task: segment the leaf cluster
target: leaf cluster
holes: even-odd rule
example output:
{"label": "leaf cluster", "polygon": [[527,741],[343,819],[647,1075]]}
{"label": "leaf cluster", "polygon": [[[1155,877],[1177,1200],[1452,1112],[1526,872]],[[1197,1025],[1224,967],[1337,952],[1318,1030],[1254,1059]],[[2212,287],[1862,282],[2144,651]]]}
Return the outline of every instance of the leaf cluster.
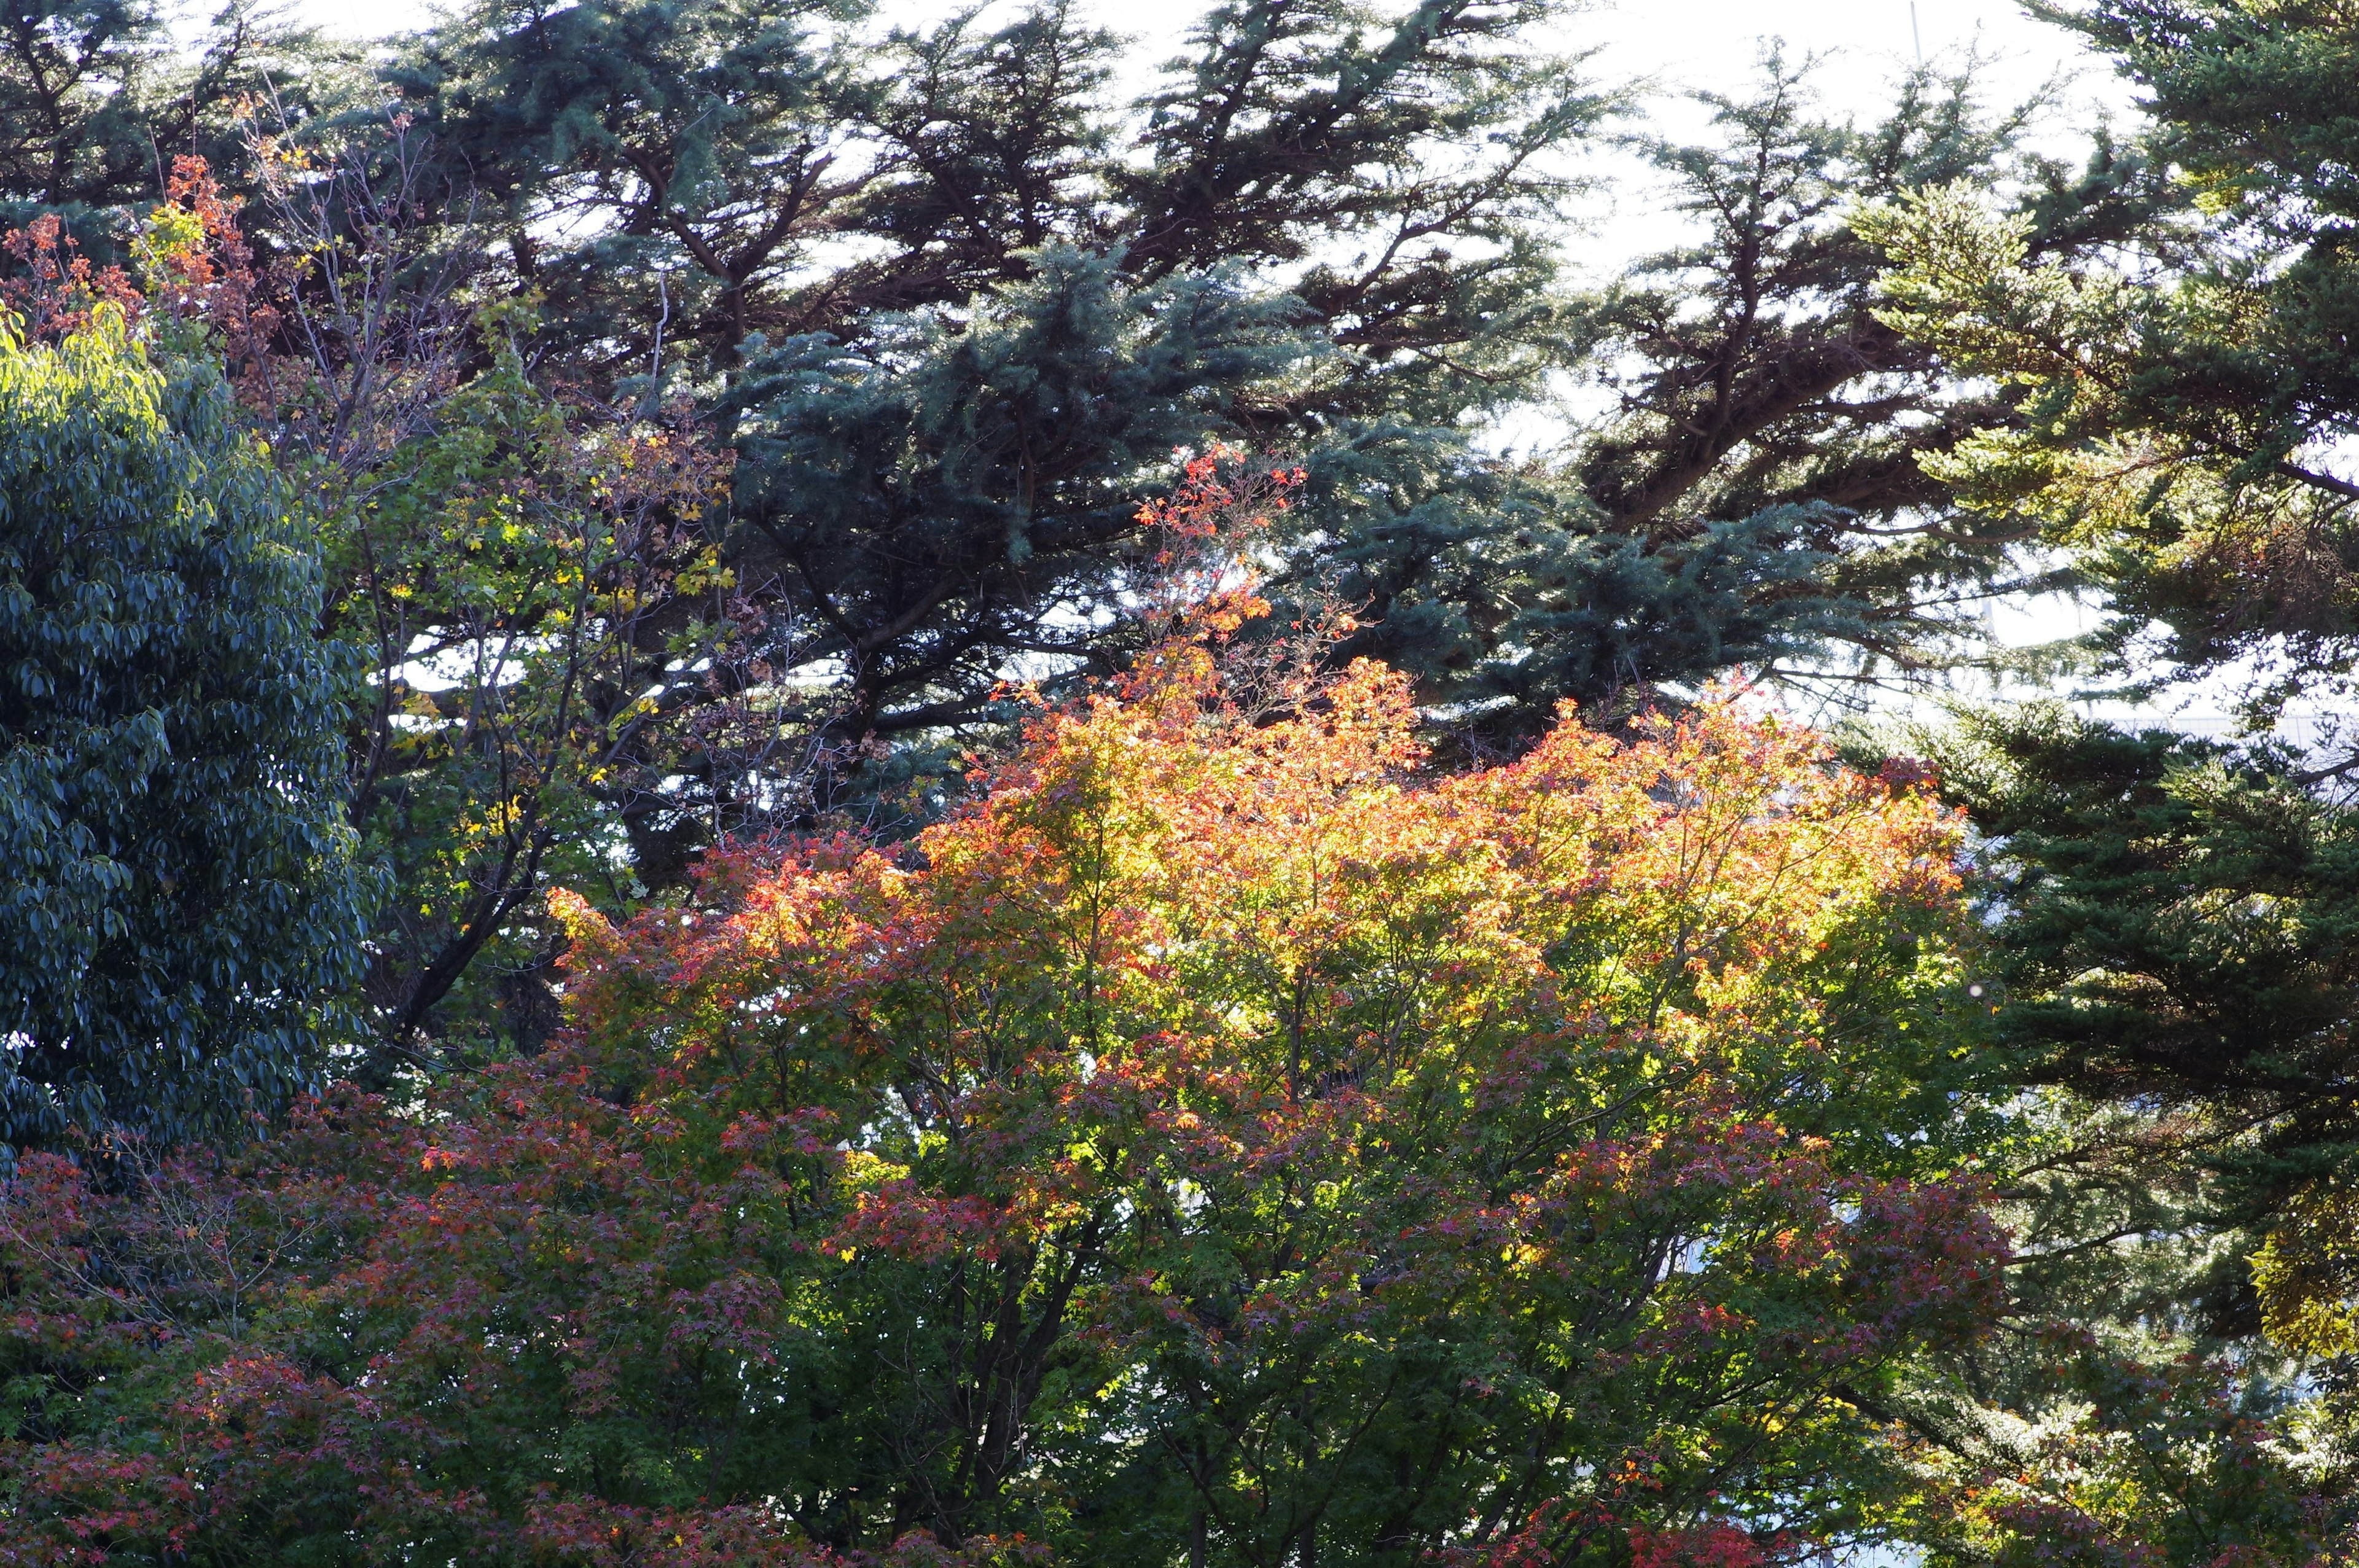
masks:
{"label": "leaf cluster", "polygon": [[321,1081],[323,1014],[350,978],[367,891],[341,807],[343,658],[316,636],[321,589],[317,560],[292,496],[241,427],[219,375],[192,365],[168,374],[127,339],[119,317],[103,313],[95,328],[50,346],[0,333],[0,1143],[16,1146],[119,1126],[164,1140],[243,1130]]}
{"label": "leaf cluster", "polygon": [[673,1563],[827,1561],[851,1552],[1165,1562],[1413,1561],[1541,1549],[1577,1562],[1713,1550],[1751,1563],[1886,1530],[1917,1481],[1875,1408],[1935,1348],[1973,1344],[2000,1303],[2006,1241],[1984,1210],[1977,1102],[1962,1093],[1955,821],[1924,795],[1831,769],[1815,736],[1722,704],[1620,742],[1565,723],[1517,764],[1440,779],[1424,773],[1405,682],[1362,663],[1291,720],[1252,722],[1196,644],[1180,643],[1120,693],[1044,712],[973,809],[897,850],[844,838],[757,844],[708,858],[693,895],[614,925],[567,895],[577,1028],[541,1056],[443,1082],[421,1116],[340,1094],[219,1175],[224,1254],[280,1260],[232,1320],[221,1288],[169,1290],[175,1333],[154,1332],[157,1260],[121,1274],[169,1176],[95,1194],[60,1163],[37,1165],[12,1196],[5,1257],[19,1436],[0,1451],[14,1531],[40,1562],[103,1530],[113,1562],[180,1552],[249,1563],[389,1561],[430,1552],[490,1563],[647,1550]]}

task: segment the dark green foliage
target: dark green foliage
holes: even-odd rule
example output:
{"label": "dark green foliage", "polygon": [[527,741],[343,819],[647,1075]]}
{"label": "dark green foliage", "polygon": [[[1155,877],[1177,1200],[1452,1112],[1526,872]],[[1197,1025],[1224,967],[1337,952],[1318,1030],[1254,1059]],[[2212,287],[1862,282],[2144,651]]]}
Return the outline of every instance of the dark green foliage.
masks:
{"label": "dark green foliage", "polygon": [[[1925,461],[1988,524],[2036,534],[2108,600],[2112,672],[2140,687],[2201,675],[2233,688],[2263,718],[2296,693],[2342,683],[2359,651],[2359,566],[2345,440],[2359,425],[2351,332],[2359,322],[2349,88],[2359,25],[2347,5],[2097,0],[2043,9],[2113,55],[2154,112],[2135,162],[2169,172],[2181,198],[2114,251],[2056,252],[1970,185],[1927,189],[1871,218],[1866,227],[1892,252],[1886,322],[2002,390],[2008,415]],[[2120,730],[2044,706],[1964,717],[1949,736],[1913,742],[1940,758],[1944,788],[1985,835],[1999,1070],[2056,1097],[2056,1149],[2017,1185],[2036,1249],[2021,1275],[2027,1304],[2112,1338],[2158,1390],[2164,1356],[2207,1343],[2234,1358],[2245,1418],[2279,1420],[2287,1400],[2343,1384],[2341,1372],[2280,1365],[2262,1333],[2294,1349],[2286,1274],[2256,1289],[2255,1249],[2297,1273],[2327,1253],[2288,1227],[2342,1191],[2359,1145],[2359,1054],[2352,1000],[2359,973],[2359,823],[2339,757]],[[2185,1465],[2210,1440],[2142,1415],[2154,1473],[2190,1498],[2172,1551],[2214,1550],[2273,1504],[2256,1474],[2201,1478]],[[2350,1412],[2327,1402],[2303,1415],[2313,1464],[2348,1495]]]}
{"label": "dark green foliage", "polygon": [[2012,719],[1972,722],[1995,767],[1951,772],[1951,784],[1995,841],[1990,860],[2015,962],[2009,1032],[2041,1052],[2037,1075],[2067,1079],[2106,1097],[2235,1097],[2265,1115],[2303,1110],[2354,1093],[2343,1024],[2359,963],[2359,821],[2299,787],[2292,762],[2275,751],[2245,752],[2164,733],[2127,734],[2043,706]]}
{"label": "dark green foliage", "polygon": [[238,105],[250,95],[274,99],[290,109],[303,103],[306,79],[332,53],[312,35],[260,14],[240,0],[223,7],[190,51],[175,41],[167,10],[151,0],[23,0],[0,17],[0,212],[16,222],[42,208],[68,214],[85,249],[104,259],[129,234],[115,220],[122,209],[159,200],[174,157],[196,154],[222,169],[236,163]]}
{"label": "dark green foliage", "polygon": [[1352,645],[1413,670],[1480,733],[1508,741],[1543,722],[1558,699],[1596,702],[1740,666],[1904,677],[1973,655],[1980,634],[1971,613],[1988,593],[2020,584],[2019,526],[1966,514],[1919,463],[2006,410],[1991,390],[1960,383],[1940,356],[1875,319],[1882,255],[1849,222],[1857,204],[1934,181],[2018,187],[2041,246],[2077,254],[2139,232],[2158,206],[2151,173],[2136,160],[2104,156],[2077,175],[2019,151],[2022,113],[1994,117],[1978,109],[1973,79],[1908,78],[1889,117],[1865,128],[1816,115],[1805,78],[1772,55],[1756,96],[1712,99],[1713,138],[1697,145],[1639,139],[1698,230],[1690,246],[1638,260],[1622,278],[1560,307],[1559,359],[1613,394],[1612,413],[1579,420],[1560,452],[1520,466],[1428,454],[1426,473],[1396,460],[1334,460],[1345,481],[1314,493],[1303,514],[1318,526],[1297,558],[1300,575],[1334,574],[1340,592],[1370,607],[1368,631]]}
{"label": "dark green foliage", "polygon": [[232,1131],[319,1078],[322,1000],[355,974],[361,893],[340,808],[342,659],[315,637],[321,586],[308,524],[235,416],[217,374],[181,366],[168,380],[113,325],[51,347],[0,341],[0,1140],[13,1146],[116,1125],[168,1138]]}
{"label": "dark green foliage", "polygon": [[[856,48],[824,28],[837,7],[792,0],[602,0],[559,7],[492,2],[424,38],[393,78],[430,110],[444,148],[516,222],[509,246],[519,280],[548,291],[571,335],[584,353],[645,368],[659,336],[726,364],[749,332],[805,330],[779,299],[813,240],[837,230],[842,205],[865,181],[833,168],[857,133]],[[581,239],[549,245],[527,232],[558,220],[579,231]]]}
{"label": "dark green foliage", "polygon": [[879,322],[855,346],[806,338],[758,354],[725,404],[748,409],[735,427],[745,467],[738,486],[738,514],[760,530],[762,564],[786,575],[846,666],[849,733],[895,735],[974,719],[1011,655],[1084,655],[1103,639],[1105,598],[1140,555],[1139,480],[1169,466],[1173,449],[1202,438],[1209,417],[1303,372],[1321,346],[1294,329],[1298,309],[1227,275],[1130,284],[1107,256],[1058,249],[1030,257],[1031,276],[983,298],[958,329],[924,316]]}
{"label": "dark green foliage", "polygon": [[[1338,651],[1379,655],[1418,676],[1426,698],[1484,745],[1520,743],[1567,697],[1593,704],[1744,665],[1806,667],[1841,648],[1866,670],[1920,670],[1958,655],[1973,633],[1959,611],[2008,575],[2018,530],[1962,514],[1913,460],[1957,440],[2001,405],[1950,383],[1939,358],[1874,319],[1880,254],[1844,222],[1849,202],[1948,178],[2024,182],[2044,245],[2079,253],[2135,232],[2158,205],[2143,165],[2108,158],[2077,178],[2016,153],[2017,121],[1982,116],[1970,81],[1912,81],[1890,120],[1867,131],[1814,122],[1799,80],[1774,64],[1760,99],[1719,104],[1717,143],[1651,148],[1707,227],[1695,249],[1647,261],[1627,283],[1584,298],[1558,279],[1563,161],[1609,105],[1557,60],[1513,58],[1499,46],[1539,13],[1429,6],[1398,17],[1387,43],[1346,30],[1343,10],[1240,7],[1210,16],[1169,88],[1140,104],[1143,164],[1090,160],[1105,140],[1077,88],[1072,132],[1038,158],[959,164],[971,209],[995,169],[1038,168],[1022,210],[1062,181],[1065,217],[1017,227],[1070,240],[1072,250],[999,253],[989,265],[1016,279],[1043,254],[1075,258],[918,316],[858,316],[870,272],[847,271],[834,349],[761,350],[723,406],[744,411],[742,511],[764,536],[738,557],[749,583],[775,583],[818,658],[839,659],[853,689],[845,735],[908,733],[974,716],[1013,657],[1108,652],[1106,607],[1136,569],[1142,545],[1116,497],[1153,487],[1165,446],[1224,438],[1300,460],[1310,477],[1276,548],[1280,598],[1351,605],[1364,628]],[[1084,456],[1080,408],[1062,402],[1034,452],[1028,422],[970,432],[971,330],[990,332],[993,377],[1036,397],[1066,395],[1076,356],[1132,354],[1137,330],[1068,316],[1055,341],[991,330],[1092,255],[1128,312],[1158,313],[1141,284],[1176,280],[1259,304],[1261,356],[1184,363],[1201,329],[1158,329],[1156,375],[1193,388],[1144,435]],[[1547,461],[1504,461],[1478,445],[1483,420],[1547,399],[1552,374],[1631,362],[1618,416]],[[1004,37],[993,59],[1095,59],[1092,39],[1047,49],[1067,22],[1052,12]],[[890,521],[846,506],[815,474],[861,470],[901,497]],[[890,396],[847,399],[811,371],[832,353]],[[1080,501],[1058,466],[1089,461],[1102,492]]]}
{"label": "dark green foliage", "polygon": [[2347,86],[2359,68],[2359,19],[2334,0],[2277,0],[2266,5],[2212,0],[2098,0],[2084,6],[2040,5],[2037,8],[2114,56],[2145,91],[2166,147],[2226,197],[2257,203],[2245,215],[2281,226],[2285,232],[2335,239],[2359,219],[2359,119],[2354,119]]}
{"label": "dark green foliage", "polygon": [[[2160,732],[2131,734],[2044,704],[2014,714],[1969,717],[1938,746],[1946,794],[1969,810],[1989,844],[1980,855],[1992,907],[1996,1023],[2016,1081],[2064,1087],[2097,1103],[2127,1105],[2163,1120],[2143,1135],[2158,1149],[2174,1147],[2212,1179],[2188,1187],[2169,1224],[2150,1213],[2144,1229],[2267,1225],[2288,1195],[2359,1152],[2359,1038],[2353,1000],[2359,979],[2359,811],[2320,795],[2317,775],[2282,750],[2202,741]],[[2256,1329],[2240,1263],[2215,1277],[2203,1328],[2230,1333]]]}
{"label": "dark green foliage", "polygon": [[[2359,1055],[2351,1000],[2359,973],[2359,810],[2320,794],[2320,775],[2279,749],[2115,729],[2051,702],[1959,712],[1946,728],[1919,727],[1860,748],[1855,762],[1903,749],[1973,820],[1985,945],[1970,972],[1991,1028],[1979,1067],[1991,1092],[2008,1096],[2017,1138],[2000,1192],[2017,1238],[2007,1331],[1974,1346],[1895,1410],[1930,1441],[1995,1480],[1984,1505],[2021,1536],[1997,1561],[2103,1561],[2122,1538],[2142,1534],[2158,1562],[2201,1563],[2241,1542],[2273,1561],[2326,1561],[2353,1528],[2350,1452],[2321,1392],[2342,1382],[2266,1341],[2252,1259],[2296,1199],[2359,1149]],[[1935,1554],[1947,1562],[1989,1562],[1989,1542],[1960,1538]]]}
{"label": "dark green foliage", "polygon": [[1416,674],[1451,725],[1483,744],[1511,746],[1530,736],[1560,700],[1610,706],[1623,691],[1644,695],[1667,683],[1702,681],[1735,667],[1805,661],[1865,629],[1863,607],[1829,590],[1826,508],[1779,505],[1732,520],[1706,519],[1674,538],[1624,532],[1578,492],[1542,476],[1488,470],[1446,438],[1413,442],[1396,436],[1389,445],[1369,440],[1313,460],[1305,514],[1321,524],[1347,519],[1347,527],[1304,539],[1294,552],[1303,580],[1375,612],[1344,650],[1374,654]]}

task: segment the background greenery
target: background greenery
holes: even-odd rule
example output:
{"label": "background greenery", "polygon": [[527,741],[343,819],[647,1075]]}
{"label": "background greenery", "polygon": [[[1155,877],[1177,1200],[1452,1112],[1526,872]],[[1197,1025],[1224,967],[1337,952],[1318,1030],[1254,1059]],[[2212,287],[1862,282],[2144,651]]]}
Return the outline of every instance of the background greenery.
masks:
{"label": "background greenery", "polygon": [[[16,333],[0,365],[0,644],[9,1146],[88,1152],[103,1181],[123,1150],[269,1125],[298,1095],[340,1077],[401,1107],[540,1057],[560,1026],[568,939],[546,903],[561,884],[614,917],[682,907],[719,846],[846,830],[900,844],[960,810],[1028,708],[1125,675],[1190,596],[1250,580],[1273,611],[1228,628],[1225,657],[1268,672],[1272,719],[1362,655],[1410,681],[1427,774],[1518,760],[1569,711],[1611,736],[1732,675],[1873,711],[1889,692],[1966,692],[1945,721],[1850,730],[1853,763],[1965,811],[1979,914],[1951,1028],[1975,1104],[2005,1109],[1990,1200],[2017,1238],[2005,1314],[1857,1402],[1979,1510],[1908,1528],[1971,1558],[2055,1541],[2095,1562],[2346,1551],[2352,1248],[2351,754],[2331,721],[2302,749],[2269,738],[2290,703],[2332,716],[2354,671],[2354,20],[2326,0],[2124,0],[2036,8],[2117,66],[2141,103],[2124,123],[2075,126],[2075,157],[1965,72],[1905,72],[1881,114],[1836,122],[1814,107],[1809,71],[1772,54],[1751,91],[1700,103],[1693,137],[1578,55],[1580,19],[1538,0],[1241,0],[1209,10],[1159,74],[1070,5],[986,10],[913,29],[866,5],[701,0],[479,5],[368,51],[233,6],[190,42],[150,6],[25,5],[0,49],[0,181]],[[1611,152],[1658,172],[1690,238],[1601,282],[1576,266],[1571,209]],[[2233,694],[2244,736],[2146,735],[1993,697],[2193,681]],[[2084,594],[2099,630],[2070,647],[1996,647],[1981,611],[2064,588]]]}

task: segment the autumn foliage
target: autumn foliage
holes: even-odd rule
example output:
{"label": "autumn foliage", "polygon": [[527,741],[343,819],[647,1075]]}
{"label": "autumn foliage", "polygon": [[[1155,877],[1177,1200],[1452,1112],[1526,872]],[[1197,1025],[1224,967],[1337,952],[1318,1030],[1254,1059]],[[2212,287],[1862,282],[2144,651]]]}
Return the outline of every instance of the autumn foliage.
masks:
{"label": "autumn foliage", "polygon": [[0,1253],[15,1430],[0,1465],[16,1528],[0,1563],[259,1562],[703,1564],[804,1562],[1600,1563],[1738,1568],[1877,1531],[1908,1483],[1880,1397],[1926,1354],[1985,1332],[2004,1257],[1946,1088],[1961,984],[1954,821],[1924,795],[1833,767],[1815,735],[1728,699],[1616,740],[1566,721],[1515,765],[1443,778],[1424,771],[1403,681],[1364,662],[1279,716],[1253,711],[1201,645],[1181,640],[1121,689],[1040,714],[968,810],[897,849],[846,838],[752,842],[710,856],[693,896],[614,926],[568,896],[571,1030],[539,1057],[437,1085],[422,1108],[334,1097],[229,1168],[123,1162],[100,1191],[59,1160],[31,1160]]}

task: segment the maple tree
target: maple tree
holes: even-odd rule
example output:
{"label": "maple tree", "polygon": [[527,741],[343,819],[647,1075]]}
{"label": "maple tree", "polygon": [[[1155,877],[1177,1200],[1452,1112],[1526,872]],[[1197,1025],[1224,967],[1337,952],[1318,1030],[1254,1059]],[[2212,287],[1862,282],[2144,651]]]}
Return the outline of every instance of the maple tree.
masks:
{"label": "maple tree", "polygon": [[1962,1088],[1957,823],[1919,789],[1835,768],[1816,735],[1726,699],[1620,741],[1565,722],[1516,765],[1450,777],[1422,772],[1405,681],[1375,665],[1226,673],[1208,648],[1255,607],[1229,593],[1114,691],[1039,712],[971,807],[897,849],[847,838],[745,841],[707,857],[691,893],[616,925],[565,895],[573,1028],[542,1055],[437,1084],[419,1114],[343,1092],[237,1160],[127,1161],[99,1188],[57,1158],[30,1164],[0,1237],[12,1435],[0,1454],[15,1562],[786,1562],[836,1552],[1209,1563],[1614,1560],[1750,1563],[1887,1529],[1914,1474],[1869,1406],[1935,1346],[1972,1344],[1999,1307],[2006,1248],[1973,1165],[1978,1101]]}
{"label": "maple tree", "polygon": [[[109,303],[135,320],[163,359],[224,370],[246,420],[301,500],[327,583],[318,628],[355,657],[347,773],[349,815],[392,894],[373,903],[364,948],[359,1076],[380,1086],[399,1069],[538,1041],[553,1024],[554,1004],[541,985],[553,932],[538,918],[547,874],[603,879],[617,903],[667,875],[662,841],[684,816],[712,830],[659,786],[683,771],[741,773],[768,751],[794,751],[799,692],[745,692],[772,669],[701,521],[725,492],[729,462],[683,404],[604,400],[537,376],[527,359],[539,316],[534,299],[460,299],[467,265],[426,243],[417,221],[425,140],[397,112],[362,119],[337,140],[292,146],[255,111],[244,121],[265,243],[248,238],[249,207],[226,192],[206,159],[183,156],[130,249],[137,274],[93,266],[51,217],[0,241],[27,258],[31,276],[2,284],[37,330],[56,336]],[[617,830],[633,844],[632,864],[618,867],[608,850]]]}

